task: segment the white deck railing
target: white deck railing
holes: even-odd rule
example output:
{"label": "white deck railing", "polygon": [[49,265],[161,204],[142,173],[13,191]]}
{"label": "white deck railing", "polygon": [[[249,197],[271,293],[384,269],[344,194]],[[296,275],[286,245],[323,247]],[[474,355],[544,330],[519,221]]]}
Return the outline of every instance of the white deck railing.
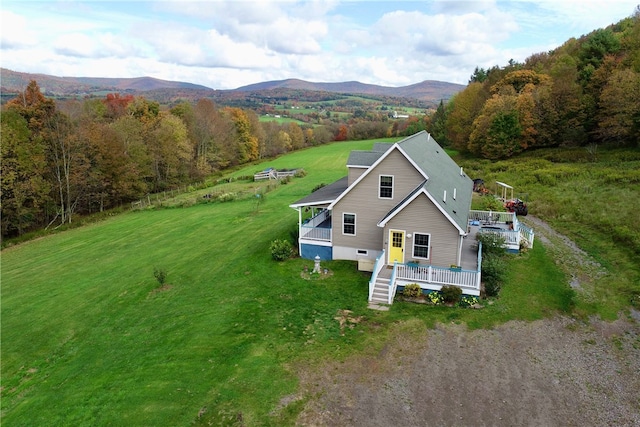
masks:
{"label": "white deck railing", "polygon": [[505,239],[505,244],[508,246],[519,246],[520,240],[520,233],[517,231],[513,231],[501,229],[486,229],[480,228],[479,233],[496,233]]}
{"label": "white deck railing", "polygon": [[369,282],[369,294],[368,301],[372,301],[373,293],[378,276],[380,272],[383,268],[385,264],[384,262],[385,256],[384,258],[385,251],[383,250],[381,254],[377,257],[375,262],[374,267],[371,278]]}
{"label": "white deck railing", "polygon": [[521,241],[525,241],[528,248],[532,248],[533,246],[535,235],[534,230],[529,227],[521,223],[519,225],[519,230]]}
{"label": "white deck railing", "polygon": [[398,270],[399,264],[395,261],[394,264],[391,276],[389,283],[388,304],[392,304],[394,298],[396,293],[397,287],[397,283],[396,278],[397,280]]}
{"label": "white deck railing", "polygon": [[329,218],[331,215],[330,216],[330,211],[326,209],[325,209],[320,212],[308,220],[303,223],[304,226],[315,227],[319,225]]}
{"label": "white deck railing", "polygon": [[331,241],[331,236],[332,228],[319,228],[315,227],[301,226],[300,233],[300,238],[312,240]]}
{"label": "white deck railing", "polygon": [[[479,221],[481,226],[494,225],[501,228],[486,230],[481,228],[478,232],[494,232],[498,233],[505,238],[506,246],[517,247],[524,245],[529,248],[533,247],[535,235],[533,230],[518,220],[517,215],[513,212],[502,212],[484,211],[470,210],[468,218],[470,221],[475,220]],[[510,230],[503,229],[499,224],[511,223]]]}
{"label": "white deck railing", "polygon": [[300,226],[300,238],[314,240],[331,241],[332,235],[332,228],[322,228],[318,226],[331,217],[331,212],[325,209],[313,217],[308,220]]}
{"label": "white deck railing", "polygon": [[451,285],[480,291],[480,271],[467,270],[428,266],[410,266],[400,263],[397,267],[397,272],[396,279],[399,280],[421,282],[442,285]]}
{"label": "white deck railing", "polygon": [[515,222],[516,214],[512,212],[501,212],[487,211],[469,210],[468,220],[477,220],[484,224],[488,224],[500,222],[502,223],[511,222]]}

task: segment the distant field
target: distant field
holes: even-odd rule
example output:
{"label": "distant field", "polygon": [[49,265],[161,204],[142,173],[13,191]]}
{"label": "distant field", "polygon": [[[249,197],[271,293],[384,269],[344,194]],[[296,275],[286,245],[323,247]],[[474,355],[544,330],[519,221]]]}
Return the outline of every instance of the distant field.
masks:
{"label": "distant field", "polygon": [[[11,247],[2,252],[1,324],[2,340],[2,420],[4,425],[293,425],[304,401],[279,405],[282,398],[296,392],[297,380],[291,368],[302,361],[335,360],[384,346],[391,328],[415,318],[430,327],[439,322],[463,322],[474,328],[488,327],[513,319],[532,320],[567,311],[568,280],[539,241],[531,252],[513,258],[509,265],[510,282],[504,285],[501,297],[481,311],[395,303],[388,313],[366,309],[368,275],[358,271],[352,262],[324,262],[334,275],[324,280],[304,280],[299,273],[312,262],[298,259],[277,263],[270,258],[269,245],[274,239],[289,239],[297,227],[297,213],[287,205],[305,196],[320,183],[327,184],[345,175],[348,153],[354,149],[369,149],[374,141],[336,143],[308,149],[233,171],[229,176],[240,177],[271,167],[281,169],[304,168],[308,175],[272,189],[259,205],[252,196],[222,203],[205,203],[200,193],[181,195],[176,207],[129,212],[101,222]],[[614,151],[588,167],[532,158],[493,163],[467,160],[465,170],[489,180],[502,179],[529,193],[531,212],[549,220],[574,237],[603,262],[616,280],[596,284],[597,301],[577,299],[577,315],[610,315],[624,308],[640,274],[628,245],[614,244],[603,225],[612,216],[624,221],[632,240],[639,227],[625,201],[640,194],[634,170],[640,169],[635,153],[627,161]],[[253,191],[255,183],[240,181],[223,185],[227,192]],[[340,329],[339,310],[350,310],[359,323]],[[573,180],[591,188],[587,202],[569,188]],[[166,285],[161,287],[153,276],[154,267],[167,271]],[[581,170],[591,170],[593,182]],[[571,224],[579,214],[580,225]]]}
{"label": "distant field", "polygon": [[276,117],[273,115],[262,115],[258,118],[260,122],[274,122],[282,124],[283,123],[289,123],[294,122],[300,124],[300,125],[305,124],[305,122],[295,119],[287,117]]}

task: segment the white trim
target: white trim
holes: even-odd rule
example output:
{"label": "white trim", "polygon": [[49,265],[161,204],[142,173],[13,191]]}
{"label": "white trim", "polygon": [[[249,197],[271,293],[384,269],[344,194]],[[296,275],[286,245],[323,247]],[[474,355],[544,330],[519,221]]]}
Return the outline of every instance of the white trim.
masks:
{"label": "white trim", "polygon": [[[412,233],[414,237],[413,239],[412,248],[412,258],[417,259],[429,260],[430,259],[431,251],[431,233],[427,233],[418,231]],[[428,236],[427,253],[427,257],[419,257],[415,255],[415,251],[416,241],[415,236],[419,234]],[[420,245],[421,247],[424,245]]]}
{"label": "white trim", "polygon": [[[393,200],[394,198],[395,175],[389,175],[379,174],[378,178],[378,199],[387,200]],[[381,197],[380,192],[381,194],[382,185],[381,184],[382,177],[386,177],[391,178],[391,197]],[[389,187],[385,187],[383,188],[388,188]]]}
{"label": "white trim", "polygon": [[290,204],[289,207],[295,209],[302,207],[320,206],[324,205],[328,205],[333,201],[330,199],[328,200],[311,202],[311,203]]}
{"label": "white trim", "polygon": [[313,240],[302,238],[299,239],[300,249],[304,243],[304,245],[307,245],[319,246],[328,247],[332,247],[332,242],[330,241]]}
{"label": "white trim", "polygon": [[[356,213],[342,212],[342,217],[341,215],[342,221],[342,234],[346,236],[356,236],[357,230],[357,226],[356,228],[357,222],[357,215]],[[345,215],[353,215],[354,219],[353,226],[354,230],[354,234],[349,233],[345,233],[345,225],[344,218],[345,220]]]}

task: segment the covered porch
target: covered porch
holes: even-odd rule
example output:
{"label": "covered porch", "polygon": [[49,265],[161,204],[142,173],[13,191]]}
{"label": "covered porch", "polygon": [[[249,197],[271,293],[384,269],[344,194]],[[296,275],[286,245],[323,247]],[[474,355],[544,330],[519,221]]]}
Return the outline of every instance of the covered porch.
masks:
{"label": "covered porch", "polygon": [[320,188],[290,206],[298,211],[299,246],[298,250],[301,257],[311,259],[318,255],[324,260],[328,260],[332,259],[332,238],[333,228],[331,211],[326,208],[345,191],[348,186],[347,176],[333,183]]}
{"label": "covered porch", "polygon": [[532,248],[535,234],[532,229],[519,222],[515,213],[509,212],[476,211],[472,210],[469,214],[467,235],[463,238],[461,264],[458,268],[407,263],[386,264],[384,251],[376,260],[369,284],[369,302],[391,304],[399,287],[403,288],[407,284],[416,283],[425,291],[440,291],[443,286],[447,285],[460,287],[465,295],[479,296],[481,291],[482,245],[477,239],[477,233],[497,233],[505,238],[505,249],[510,252],[516,252],[522,247]]}

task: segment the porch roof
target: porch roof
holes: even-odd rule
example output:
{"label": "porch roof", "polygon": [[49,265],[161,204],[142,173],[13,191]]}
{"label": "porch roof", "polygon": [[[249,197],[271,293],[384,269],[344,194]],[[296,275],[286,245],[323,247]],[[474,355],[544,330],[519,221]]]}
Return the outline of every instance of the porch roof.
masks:
{"label": "porch roof", "polygon": [[346,176],[334,182],[319,189],[314,192],[290,205],[290,207],[295,209],[300,207],[329,205],[331,203],[348,188],[348,177]]}

